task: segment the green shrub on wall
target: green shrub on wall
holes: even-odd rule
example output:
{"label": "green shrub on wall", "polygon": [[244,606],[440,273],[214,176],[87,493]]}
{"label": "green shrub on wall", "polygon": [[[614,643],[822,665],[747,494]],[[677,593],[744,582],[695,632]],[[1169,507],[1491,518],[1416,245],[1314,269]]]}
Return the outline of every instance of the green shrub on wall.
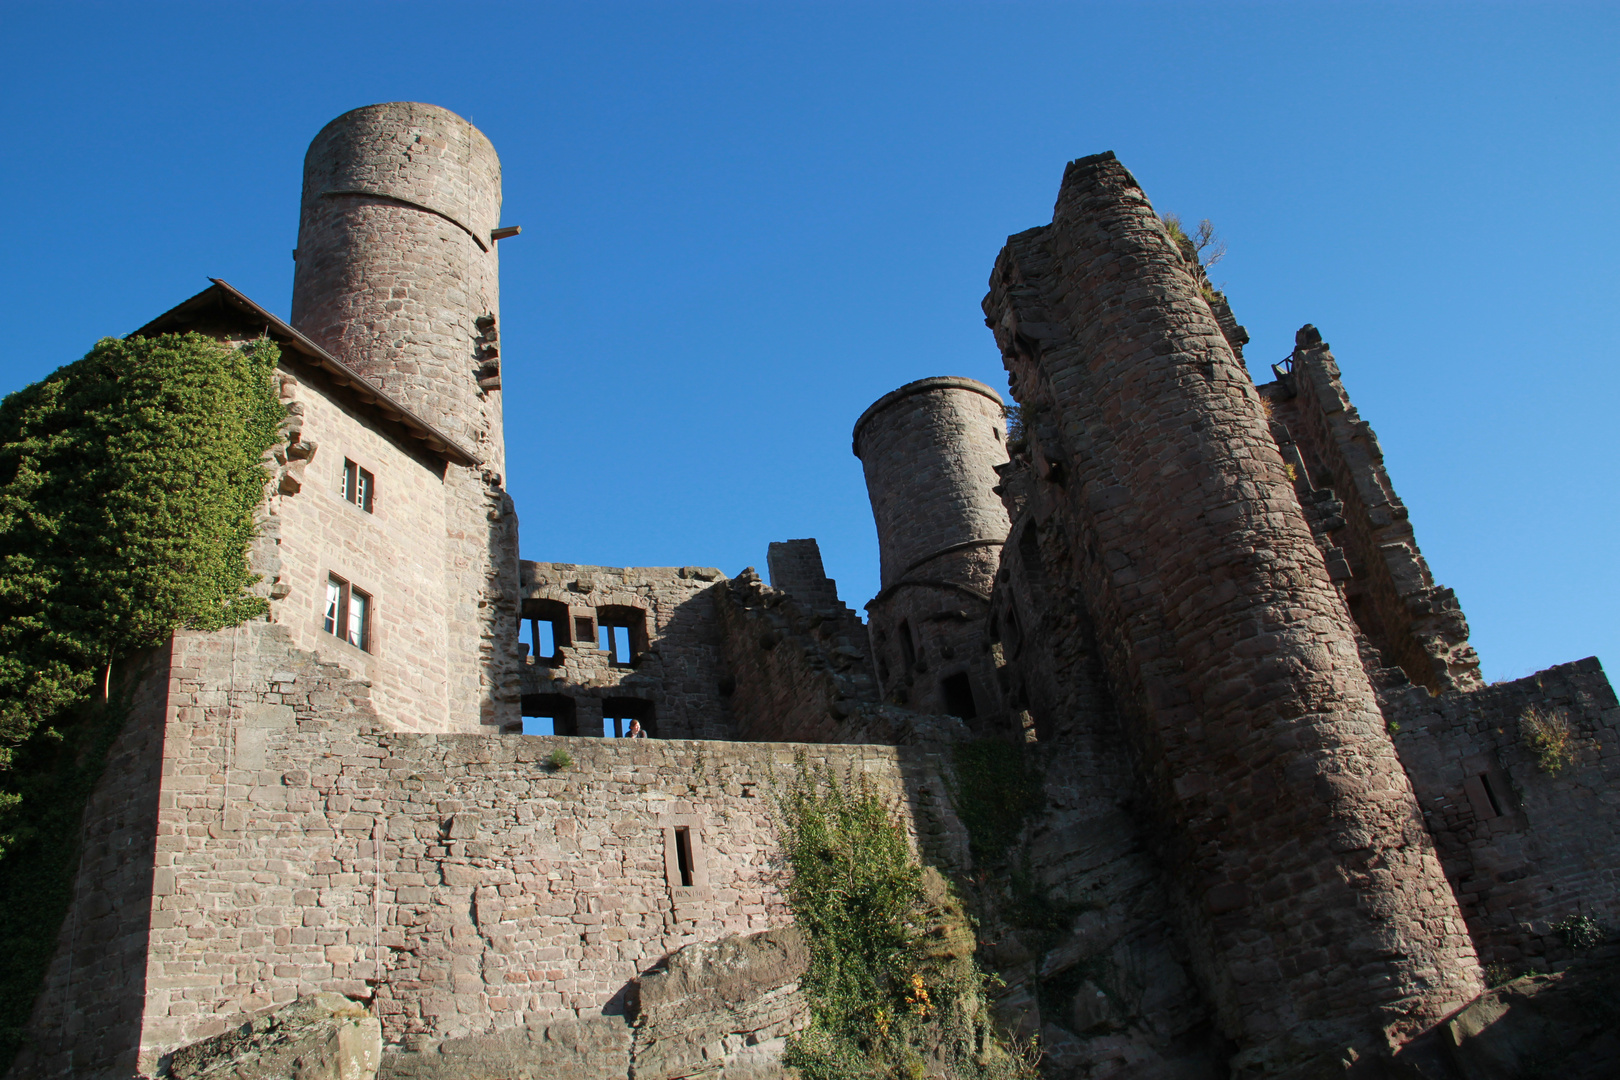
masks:
{"label": "green shrub on wall", "polygon": [[158,645],[176,628],[217,629],[265,612],[265,601],[245,591],[255,581],[246,560],[268,476],[264,461],[286,415],[272,378],[280,351],[269,340],[232,348],[195,333],[128,340],[103,339],[87,356],[0,402],[0,1073],[14,1056],[70,900],[82,813],[128,708],[117,699],[113,668],[135,652]]}
{"label": "green shrub on wall", "polygon": [[778,826],[788,871],[784,892],[811,953],[809,968],[801,983],[811,1011],[811,1025],[791,1039],[784,1061],[806,1080],[906,1079],[944,1075],[962,1080],[1018,1080],[1035,1076],[1033,1047],[1024,1055],[1004,1048],[989,1019],[968,916],[940,875],[915,860],[897,812],[863,781],[841,781],[827,768],[816,769],[801,752],[792,780],[776,791]]}

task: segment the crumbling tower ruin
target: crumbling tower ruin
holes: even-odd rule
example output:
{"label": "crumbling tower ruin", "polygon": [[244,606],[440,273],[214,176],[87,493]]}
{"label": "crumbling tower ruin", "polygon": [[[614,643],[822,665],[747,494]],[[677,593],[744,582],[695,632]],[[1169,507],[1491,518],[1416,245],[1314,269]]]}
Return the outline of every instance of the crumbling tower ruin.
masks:
{"label": "crumbling tower ruin", "polygon": [[1420,1029],[1480,991],[1482,979],[1469,938],[1358,655],[1356,630],[1311,535],[1257,396],[1189,267],[1132,177],[1109,153],[1075,161],[1066,172],[1052,224],[1012,236],[997,262],[985,308],[1027,420],[1039,433],[1040,499],[1076,557],[1060,569],[1096,620],[1100,648],[1158,820],[1159,848],[1192,955],[1225,1031],[1243,1049],[1235,1065],[1337,1045],[1373,1043]]}
{"label": "crumbling tower ruin", "polygon": [[327,124],[313,140],[306,155],[292,306],[292,325],[500,471],[504,454],[499,379],[497,228],[501,204],[501,166],[491,141],[465,120],[441,107],[397,101],[352,110]]}
{"label": "crumbling tower ruin", "polygon": [[972,721],[991,711],[999,696],[981,635],[1008,525],[1007,512],[994,490],[999,480],[994,467],[1006,461],[1004,408],[1000,396],[988,386],[966,377],[937,377],[915,381],[886,394],[864,412],[854,427],[853,450],[862,463],[878,532],[881,561],[881,591],[867,606],[883,695],[919,711],[954,715]]}

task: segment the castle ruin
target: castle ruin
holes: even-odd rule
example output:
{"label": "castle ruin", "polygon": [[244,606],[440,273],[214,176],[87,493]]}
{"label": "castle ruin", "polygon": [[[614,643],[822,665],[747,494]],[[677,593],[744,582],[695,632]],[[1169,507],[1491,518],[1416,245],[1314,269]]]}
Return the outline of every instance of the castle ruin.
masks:
{"label": "castle ruin", "polygon": [[[134,333],[196,330],[230,343],[273,338],[288,421],[274,458],[252,561],[271,615],[218,633],[180,632],[145,663],[130,719],[87,811],[75,895],[14,1078],[162,1075],[178,1050],[321,991],[364,1001],[383,1032],[382,1075],[401,1077],[779,1076],[782,1041],[805,1021],[788,970],[717,1012],[658,998],[659,965],[790,925],[775,859],[769,785],[802,751],[892,796],[925,860],[966,881],[976,870],[954,797],[951,745],[983,738],[1017,744],[1039,765],[1045,802],[1020,841],[1040,890],[1072,917],[1041,940],[1007,927],[980,940],[980,960],[1006,983],[996,1010],[1008,1030],[1041,1037],[1048,1077],[1269,1077],[1387,1057],[1483,992],[1483,964],[1556,964],[1570,955],[1552,926],[1572,914],[1620,924],[1620,707],[1595,657],[1487,687],[1455,595],[1432,580],[1371,428],[1351,405],[1335,357],[1311,325],[1264,386],[1246,372],[1243,329],[1111,153],[1069,163],[1050,223],[1011,236],[995,260],[983,309],[1018,411],[1013,432],[998,392],[966,377],[924,377],[879,398],[853,427],[879,533],[883,583],[862,618],[840,599],[812,539],[771,544],[767,580],[705,567],[617,568],[522,560],[515,509],[504,487],[499,289],[500,163],[487,138],[446,109],[400,102],[349,111],[317,134],[306,159],[290,325],[219,279]],[[1557,775],[1540,768],[1519,727],[1530,705],[1557,713],[1572,729],[1574,762]],[[523,736],[523,717],[549,719],[554,736]],[[619,739],[635,721],[654,738]]]}

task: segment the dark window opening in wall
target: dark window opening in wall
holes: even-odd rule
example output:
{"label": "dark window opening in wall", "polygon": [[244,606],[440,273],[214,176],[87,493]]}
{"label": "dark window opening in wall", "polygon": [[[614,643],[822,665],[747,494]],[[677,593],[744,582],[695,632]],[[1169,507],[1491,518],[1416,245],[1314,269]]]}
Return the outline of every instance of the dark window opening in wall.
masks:
{"label": "dark window opening in wall", "polygon": [[675,837],[677,868],[680,884],[684,887],[691,887],[693,883],[693,867],[690,832],[689,827],[677,827],[675,831]]}
{"label": "dark window opening in wall", "polygon": [[899,641],[904,665],[907,670],[914,668],[916,663],[916,652],[909,621],[902,621],[897,629],[897,634]]}
{"label": "dark window opening in wall", "polygon": [[605,606],[597,609],[601,649],[608,654],[611,665],[624,667],[633,666],[638,657],[647,650],[646,612],[640,608],[620,606]]}
{"label": "dark window opening in wall", "polygon": [[529,653],[539,662],[555,665],[562,662],[561,648],[571,644],[568,632],[569,622],[566,605],[559,601],[542,599],[528,599],[523,602],[520,623],[520,641],[529,646]]}
{"label": "dark window opening in wall", "polygon": [[[671,890],[688,889],[707,884],[704,874],[700,830],[693,817],[677,818],[663,827],[665,843],[665,861],[666,881]],[[689,824],[674,824],[684,820]]]}
{"label": "dark window opening in wall", "polygon": [[523,734],[528,735],[577,735],[576,708],[574,700],[566,695],[554,694],[532,694],[521,696],[520,710],[523,717]]}
{"label": "dark window opening in wall", "polygon": [[959,672],[942,679],[941,689],[947,714],[966,720],[974,719],[978,715],[970,679],[966,672]]}
{"label": "dark window opening in wall", "polygon": [[1503,816],[1502,805],[1485,774],[1466,777],[1464,784],[1464,789],[1476,821],[1490,820]]}
{"label": "dark window opening in wall", "polygon": [[369,595],[354,588],[346,580],[329,574],[323,618],[323,630],[365,651],[371,650],[370,631],[371,599]]}
{"label": "dark window opening in wall", "polygon": [[622,738],[631,736],[632,722],[638,723],[642,734],[648,738],[654,735],[654,708],[652,702],[633,698],[605,698],[603,702],[603,738]]}
{"label": "dark window opening in wall", "polygon": [[341,491],[343,498],[369,513],[373,511],[373,503],[375,483],[373,474],[361,468],[353,460],[345,459]]}
{"label": "dark window opening in wall", "polygon": [[573,641],[589,644],[595,637],[595,629],[593,620],[589,617],[583,616],[576,616],[573,620]]}

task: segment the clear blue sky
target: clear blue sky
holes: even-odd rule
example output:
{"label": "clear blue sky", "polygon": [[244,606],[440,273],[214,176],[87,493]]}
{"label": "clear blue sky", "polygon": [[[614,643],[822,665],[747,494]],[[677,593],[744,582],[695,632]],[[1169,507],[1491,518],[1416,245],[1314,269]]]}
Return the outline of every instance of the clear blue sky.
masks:
{"label": "clear blue sky", "polygon": [[355,106],[404,98],[440,104],[467,117],[492,138],[505,163],[505,220],[525,233],[501,247],[509,473],[527,558],[623,565],[761,565],[769,540],[816,535],[846,600],[860,607],[877,589],[876,539],[849,430],[866,404],[903,381],[944,373],[1006,383],[978,305],[1004,236],[1047,221],[1066,160],[1114,149],[1162,210],[1213,220],[1231,248],[1216,274],[1250,332],[1256,370],[1287,353],[1296,327],[1314,321],[1334,346],[1353,398],[1376,429],[1437,579],[1457,589],[1493,680],[1593,654],[1620,663],[1616,417],[1620,9],[1613,5],[986,4],[24,4],[0,1],[0,86],[6,106],[0,390],[11,391],[82,355],[99,336],[126,333],[220,275],[283,315],[289,306],[302,152],[324,122]]}

